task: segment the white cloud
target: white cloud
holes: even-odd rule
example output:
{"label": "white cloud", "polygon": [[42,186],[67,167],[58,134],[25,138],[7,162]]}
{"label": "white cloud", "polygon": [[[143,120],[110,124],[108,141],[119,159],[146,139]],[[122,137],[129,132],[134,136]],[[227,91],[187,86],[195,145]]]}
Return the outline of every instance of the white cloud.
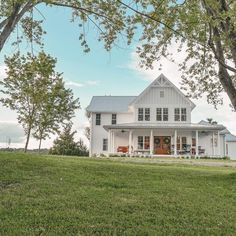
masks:
{"label": "white cloud", "polygon": [[70,81],[68,81],[64,84],[67,86],[72,87],[76,87],[80,88],[84,86],[84,84],[76,82]]}
{"label": "white cloud", "polygon": [[90,80],[86,82],[87,85],[94,86],[99,84],[100,82],[101,81]]}
{"label": "white cloud", "polygon": [[80,83],[72,81],[67,81],[66,80],[65,85],[71,87],[75,87],[79,88],[87,86],[95,86],[99,84],[99,81],[91,80],[87,81],[83,83]]}
{"label": "white cloud", "polygon": [[[163,57],[159,62],[155,62],[153,65],[153,69],[149,69],[141,68],[139,64],[140,59],[137,53],[134,50],[131,54],[130,63],[127,65],[122,67],[125,67],[136,72],[141,78],[145,80],[152,81],[157,78],[159,74],[163,73],[165,75],[178,87],[181,87],[179,86],[181,74],[179,70],[178,65],[179,63],[183,62],[184,59],[186,54],[184,50],[184,46],[181,53],[179,53],[177,49],[178,47],[177,43],[174,42],[174,43],[169,46],[168,51],[170,54],[174,55],[175,62],[173,62],[168,59]],[[159,67],[161,63],[162,67]]]}
{"label": "white cloud", "polygon": [[[222,124],[226,126],[232,133],[236,134],[236,127],[235,123],[236,119],[236,112],[232,112],[232,110],[229,105],[230,101],[226,93],[222,94],[224,102],[222,106],[219,106],[217,110],[211,105],[207,103],[206,95],[202,98],[197,100],[193,100],[196,106],[192,113],[192,122],[198,122],[203,119],[212,118]],[[170,61],[165,58],[161,59],[159,63],[154,63],[154,68],[147,70],[139,66],[139,58],[136,52],[131,53],[130,63],[126,67],[135,72],[140,77],[145,80],[152,81],[157,78],[160,73],[163,73],[172,82],[178,87],[180,88],[181,76],[181,72],[179,71],[178,64]],[[183,61],[186,55],[185,51],[177,52],[177,44],[172,44],[169,48],[169,52],[174,55],[175,61],[179,63]],[[158,64],[162,64],[162,69],[159,68]]]}

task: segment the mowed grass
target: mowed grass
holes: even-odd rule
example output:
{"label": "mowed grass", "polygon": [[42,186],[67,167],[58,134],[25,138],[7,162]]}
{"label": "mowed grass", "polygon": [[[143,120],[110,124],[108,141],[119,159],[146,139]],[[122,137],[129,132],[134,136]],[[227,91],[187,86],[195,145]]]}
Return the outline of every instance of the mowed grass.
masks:
{"label": "mowed grass", "polygon": [[200,167],[172,165],[126,163],[122,162],[97,159],[30,155],[0,153],[0,235],[106,235],[236,235],[236,170],[232,168]]}

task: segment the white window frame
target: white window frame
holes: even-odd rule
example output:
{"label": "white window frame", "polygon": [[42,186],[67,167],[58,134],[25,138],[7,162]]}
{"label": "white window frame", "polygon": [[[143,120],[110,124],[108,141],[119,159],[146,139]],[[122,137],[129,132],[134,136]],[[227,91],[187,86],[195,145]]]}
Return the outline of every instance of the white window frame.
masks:
{"label": "white window frame", "polygon": [[112,126],[113,125],[117,124],[117,114],[112,114],[111,121]]}
{"label": "white window frame", "polygon": [[144,119],[144,108],[138,108],[138,121],[143,121]]}
{"label": "white window frame", "polygon": [[144,109],[144,107],[140,107],[139,109],[138,107],[138,121],[150,121],[151,117],[151,109],[149,107],[145,107]]}
{"label": "white window frame", "polygon": [[[137,138],[137,146],[138,150],[149,150],[150,148],[150,136],[146,135],[144,136],[140,136],[140,134]],[[145,142],[147,138],[149,141],[149,148],[145,148]]]}
{"label": "white window frame", "polygon": [[[157,109],[156,107],[156,121],[168,121],[169,119],[169,109],[166,107],[162,108],[158,107]],[[160,113],[157,112],[159,109]],[[159,117],[160,119],[157,118]],[[167,116],[167,120],[166,118]]]}
{"label": "white window frame", "polygon": [[145,121],[150,121],[150,108],[144,108],[144,114],[145,112],[144,117],[145,115],[144,119],[145,117]]}
{"label": "white window frame", "polygon": [[[180,121],[185,122],[187,121],[187,108],[184,107],[180,108],[176,107],[178,108],[174,108],[174,121],[177,122],[182,122]],[[177,114],[176,111],[179,111]],[[176,119],[177,116],[179,119]],[[184,110],[185,112],[182,111]]]}
{"label": "white window frame", "polygon": [[[101,113],[96,113],[95,118],[95,123],[97,126],[101,125]],[[99,116],[99,120],[98,118]]]}
{"label": "white window frame", "polygon": [[103,151],[108,151],[108,139],[106,138],[107,139],[103,139],[102,148]]}

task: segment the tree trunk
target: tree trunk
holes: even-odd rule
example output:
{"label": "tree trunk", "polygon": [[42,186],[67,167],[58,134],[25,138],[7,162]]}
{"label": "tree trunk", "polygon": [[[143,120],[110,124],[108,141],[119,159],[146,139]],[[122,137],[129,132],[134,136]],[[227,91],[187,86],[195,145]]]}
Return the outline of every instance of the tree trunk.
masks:
{"label": "tree trunk", "polygon": [[229,97],[230,100],[234,108],[235,111],[236,109],[236,89],[234,84],[227,70],[219,63],[219,73],[218,73],[220,81],[225,91]]}
{"label": "tree trunk", "polygon": [[24,151],[26,154],[28,147],[29,142],[31,131],[31,125],[30,123],[27,133],[27,137],[25,146]]}
{"label": "tree trunk", "polygon": [[9,17],[6,20],[2,21],[1,28],[3,28],[0,33],[0,53],[10,35],[13,31],[16,26],[25,13],[35,5],[31,2],[33,1],[28,1],[23,7],[21,10],[22,5],[21,3],[17,3],[13,6],[13,10]]}
{"label": "tree trunk", "polygon": [[38,150],[39,154],[41,149],[42,138],[39,139],[39,145]]}

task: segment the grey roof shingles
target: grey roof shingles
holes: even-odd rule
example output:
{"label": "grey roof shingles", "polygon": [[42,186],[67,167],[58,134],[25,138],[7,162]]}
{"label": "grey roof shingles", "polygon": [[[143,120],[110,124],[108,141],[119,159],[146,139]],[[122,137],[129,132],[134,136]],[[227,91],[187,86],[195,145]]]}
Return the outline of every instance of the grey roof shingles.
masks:
{"label": "grey roof shingles", "polygon": [[135,96],[94,96],[91,101],[89,105],[86,110],[89,112],[128,112],[128,108],[130,103],[137,97]]}
{"label": "grey roof shingles", "polygon": [[236,142],[236,136],[231,134],[226,134],[225,139],[226,142]]}

